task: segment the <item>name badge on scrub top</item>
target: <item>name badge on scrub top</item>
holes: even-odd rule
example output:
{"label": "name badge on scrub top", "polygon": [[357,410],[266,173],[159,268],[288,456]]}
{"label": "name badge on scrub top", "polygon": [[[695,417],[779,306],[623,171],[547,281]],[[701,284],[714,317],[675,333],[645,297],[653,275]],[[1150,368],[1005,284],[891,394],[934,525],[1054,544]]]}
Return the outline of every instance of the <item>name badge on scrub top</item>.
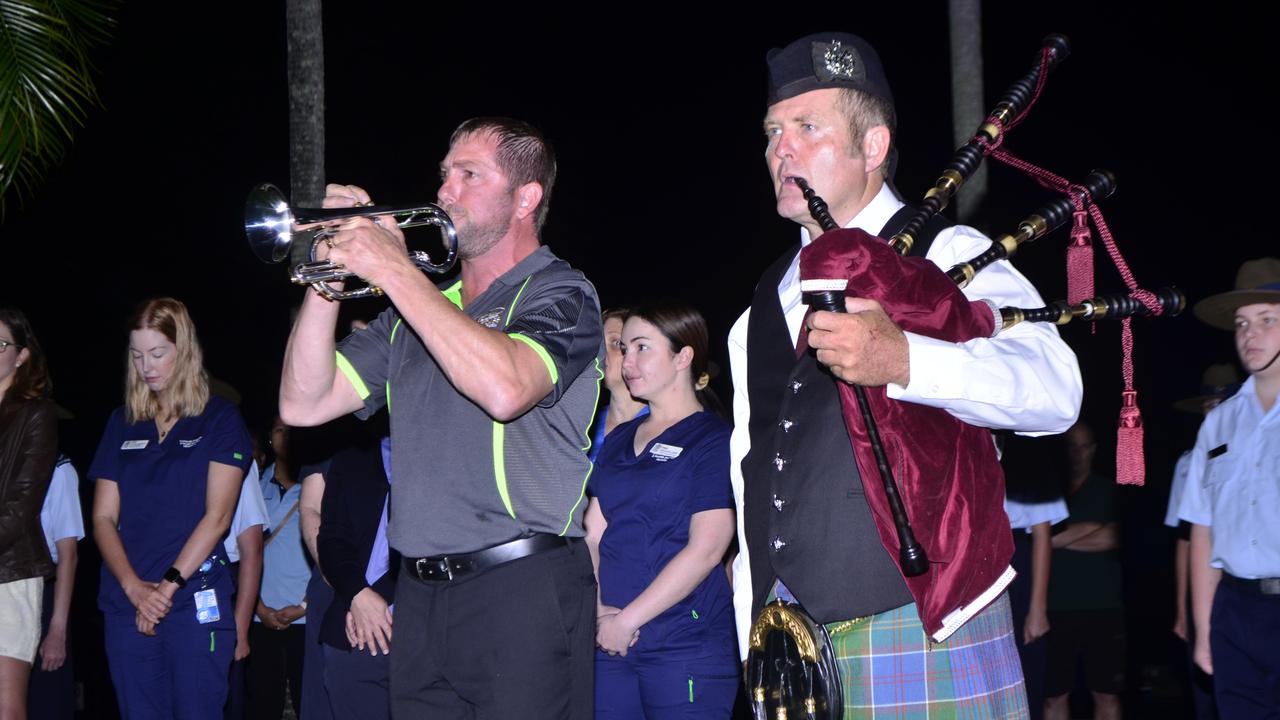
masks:
{"label": "name badge on scrub top", "polygon": [[142,439],[138,440],[129,440],[124,442],[121,447],[121,450],[134,450],[143,449],[148,446],[149,441],[146,439]]}
{"label": "name badge on scrub top", "polygon": [[678,457],[682,453],[683,447],[674,446],[661,443],[657,443],[651,449],[650,453],[658,462],[664,462]]}
{"label": "name badge on scrub top", "polygon": [[215,589],[209,588],[196,592],[194,595],[197,622],[201,624],[211,623],[220,620],[220,612],[217,601]]}

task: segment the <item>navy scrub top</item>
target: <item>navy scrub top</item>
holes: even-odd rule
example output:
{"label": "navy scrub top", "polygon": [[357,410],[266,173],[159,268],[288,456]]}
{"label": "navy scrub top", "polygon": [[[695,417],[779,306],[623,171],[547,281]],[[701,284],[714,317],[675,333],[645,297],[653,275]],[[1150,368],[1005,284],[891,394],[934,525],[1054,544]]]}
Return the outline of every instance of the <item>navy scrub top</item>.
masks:
{"label": "navy scrub top", "polygon": [[[116,482],[120,498],[118,533],[131,566],[142,580],[158,583],[174,561],[205,513],[209,462],[217,462],[246,470],[252,459],[252,446],[248,432],[234,404],[213,395],[200,415],[178,419],[163,443],[159,442],[156,425],[151,419],[128,425],[123,406],[112,413],[90,469],[89,477]],[[217,555],[204,571],[198,570],[174,596],[170,617],[188,616],[195,622],[193,594],[203,587],[216,587],[221,619],[209,627],[234,627],[230,590],[230,578],[221,556],[222,545],[218,542],[211,553]],[[114,575],[103,563],[98,605],[107,614],[133,614],[135,610]]]}
{"label": "navy scrub top", "polygon": [[[729,440],[731,428],[712,413],[703,411],[687,417],[660,434],[637,456],[633,451],[635,435],[643,416],[618,426],[604,441],[589,486],[608,524],[599,546],[599,578],[602,603],[623,609],[651,584],[666,564],[688,544],[691,516],[700,511],[735,507],[729,475]],[[699,655],[724,655],[731,665],[736,664],[732,596],[725,573],[718,566],[686,597],[642,627],[636,652],[692,651]]]}

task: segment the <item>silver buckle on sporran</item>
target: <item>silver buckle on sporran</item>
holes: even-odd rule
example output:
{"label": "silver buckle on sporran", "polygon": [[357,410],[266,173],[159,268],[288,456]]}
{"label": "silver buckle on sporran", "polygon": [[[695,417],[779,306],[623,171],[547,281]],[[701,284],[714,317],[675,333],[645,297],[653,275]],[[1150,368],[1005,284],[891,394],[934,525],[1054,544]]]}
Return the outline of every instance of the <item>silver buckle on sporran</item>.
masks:
{"label": "silver buckle on sporran", "polygon": [[750,632],[746,674],[747,687],[754,720],[841,720],[843,711],[842,690],[831,640],[824,626],[818,623],[799,605],[776,600],[764,608],[753,624]]}

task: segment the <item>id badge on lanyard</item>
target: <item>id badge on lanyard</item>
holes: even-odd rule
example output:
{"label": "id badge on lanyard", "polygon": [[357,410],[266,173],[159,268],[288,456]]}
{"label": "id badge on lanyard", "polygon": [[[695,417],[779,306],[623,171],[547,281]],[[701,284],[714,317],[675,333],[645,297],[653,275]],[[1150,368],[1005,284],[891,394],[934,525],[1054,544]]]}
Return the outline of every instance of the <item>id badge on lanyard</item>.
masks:
{"label": "id badge on lanyard", "polygon": [[217,558],[216,554],[205,561],[200,567],[198,571],[201,575],[201,589],[194,593],[196,619],[199,624],[206,624],[219,621],[221,617],[215,589],[208,587],[209,576],[208,574]]}

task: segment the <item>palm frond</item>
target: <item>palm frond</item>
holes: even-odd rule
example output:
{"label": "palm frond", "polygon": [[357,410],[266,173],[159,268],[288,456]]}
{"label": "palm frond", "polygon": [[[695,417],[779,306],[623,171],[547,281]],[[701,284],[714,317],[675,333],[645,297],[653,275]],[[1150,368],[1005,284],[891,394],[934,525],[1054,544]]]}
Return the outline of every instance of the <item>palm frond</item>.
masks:
{"label": "palm frond", "polygon": [[106,40],[114,23],[108,13],[115,4],[96,0],[0,0],[0,213],[11,190],[23,199],[36,187],[50,166],[65,157],[76,128],[83,124],[87,105],[98,102],[88,50]]}

